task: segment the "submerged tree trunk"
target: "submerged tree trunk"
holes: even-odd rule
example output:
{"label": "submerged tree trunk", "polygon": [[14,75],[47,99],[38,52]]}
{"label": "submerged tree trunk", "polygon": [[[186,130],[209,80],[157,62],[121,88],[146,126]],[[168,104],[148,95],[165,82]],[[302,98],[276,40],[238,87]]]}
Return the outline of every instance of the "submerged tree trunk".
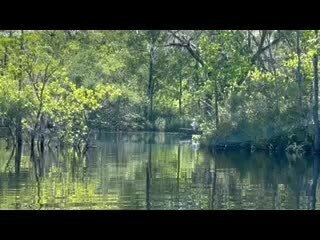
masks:
{"label": "submerged tree trunk", "polygon": [[[320,138],[319,133],[319,118],[318,114],[319,108],[318,110],[319,105],[318,100],[319,94],[319,90],[318,81],[319,83],[318,74],[318,54],[316,53],[313,58],[314,72],[314,123],[315,127],[314,134],[314,145],[315,151],[318,155],[320,152],[320,148],[319,143]],[[318,32],[319,31],[315,30],[316,39],[318,36]]]}
{"label": "submerged tree trunk", "polygon": [[19,148],[17,149],[22,148],[23,139],[22,132],[22,120],[20,114],[19,112],[16,120],[16,128],[15,132],[16,146]]}
{"label": "submerged tree trunk", "polygon": [[43,135],[43,133],[40,138],[40,149],[41,153],[44,153],[44,147],[45,149],[44,142],[45,144],[45,139]]}
{"label": "submerged tree trunk", "polygon": [[20,145],[18,142],[17,147],[17,148],[15,156],[15,173],[20,173],[21,158],[22,154],[22,141]]}
{"label": "submerged tree trunk", "polygon": [[45,126],[45,119],[43,115],[42,115],[40,119],[40,137],[39,142],[40,152],[43,153],[44,153],[45,143],[45,138],[44,134]]}
{"label": "submerged tree trunk", "polygon": [[31,134],[31,141],[30,139],[31,142],[30,147],[31,157],[35,156],[34,155],[34,151],[35,141],[35,134],[33,131]]}
{"label": "submerged tree trunk", "polygon": [[[22,125],[21,118],[22,117],[18,116],[16,130],[15,134],[17,151],[16,152],[15,159],[16,165],[20,166],[21,156],[22,146],[23,142],[22,133]],[[19,169],[18,167],[18,171],[19,173]],[[17,171],[17,168],[16,169]]]}

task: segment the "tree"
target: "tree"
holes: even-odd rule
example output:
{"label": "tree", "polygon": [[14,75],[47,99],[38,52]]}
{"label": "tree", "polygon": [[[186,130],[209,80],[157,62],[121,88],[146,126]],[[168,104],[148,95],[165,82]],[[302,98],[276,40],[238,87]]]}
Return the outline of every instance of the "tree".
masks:
{"label": "tree", "polygon": [[[315,128],[314,133],[315,137],[314,138],[314,142],[315,152],[318,153],[319,153],[320,149],[320,144],[319,125],[319,117],[318,113],[319,109],[319,90],[318,67],[318,56],[317,52],[315,52],[313,57],[314,73],[314,120]],[[318,36],[318,32],[316,29],[315,32],[316,43],[318,42],[317,40]]]}

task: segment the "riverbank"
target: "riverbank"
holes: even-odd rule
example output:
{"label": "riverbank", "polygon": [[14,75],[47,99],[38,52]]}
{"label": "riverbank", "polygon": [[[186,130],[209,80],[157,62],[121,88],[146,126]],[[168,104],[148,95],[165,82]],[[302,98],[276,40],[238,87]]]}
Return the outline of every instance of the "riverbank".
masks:
{"label": "riverbank", "polygon": [[257,141],[231,141],[233,140],[227,141],[214,141],[214,139],[210,139],[212,140],[205,142],[200,143],[211,151],[218,152],[240,151],[255,152],[278,153],[284,153],[304,155],[310,155],[314,152],[313,148],[312,143],[308,142],[296,142],[284,141],[284,139],[264,139]]}
{"label": "riverbank", "polygon": [[[120,131],[109,131],[102,129],[95,129],[94,132],[99,133],[112,133],[116,132],[120,134],[137,133],[143,133],[148,134],[152,133],[156,134],[158,133],[179,135],[181,140],[185,140],[187,139],[190,143],[199,145],[203,148],[207,148],[211,152],[218,152],[216,153],[225,152],[248,152],[283,153],[295,154],[304,155],[309,155],[313,154],[313,147],[311,142],[299,141],[294,141],[284,136],[280,136],[267,139],[262,139],[254,141],[252,140],[238,140],[235,136],[224,139],[225,140],[210,138],[204,138],[204,136],[198,133],[195,133],[187,129],[187,132],[183,129],[177,129],[177,131],[170,131],[156,130],[150,131],[146,130]],[[1,133],[0,138],[8,138],[11,136],[7,133],[3,132]]]}

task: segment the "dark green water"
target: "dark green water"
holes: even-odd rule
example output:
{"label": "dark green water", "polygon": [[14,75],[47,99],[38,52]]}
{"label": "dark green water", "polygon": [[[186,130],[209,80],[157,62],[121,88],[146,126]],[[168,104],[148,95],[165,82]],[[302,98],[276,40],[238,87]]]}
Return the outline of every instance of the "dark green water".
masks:
{"label": "dark green water", "polygon": [[96,135],[96,148],[90,149],[84,157],[79,157],[71,150],[60,151],[56,150],[47,151],[44,156],[33,161],[30,160],[30,154],[25,148],[19,166],[15,162],[15,157],[10,158],[11,150],[6,150],[4,142],[0,143],[0,209],[161,209],[304,209],[319,209],[320,205],[316,200],[319,196],[317,161],[313,159],[298,159],[272,156],[261,153],[250,154],[242,153],[235,153],[212,155],[206,150],[200,150],[190,144],[182,142],[178,134],[152,133],[101,133]]}

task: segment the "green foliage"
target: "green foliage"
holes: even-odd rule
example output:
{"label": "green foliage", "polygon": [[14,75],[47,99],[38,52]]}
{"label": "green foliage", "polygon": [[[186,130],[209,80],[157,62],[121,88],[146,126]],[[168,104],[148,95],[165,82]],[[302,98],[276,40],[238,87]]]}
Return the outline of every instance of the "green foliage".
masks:
{"label": "green foliage", "polygon": [[[203,135],[202,141],[218,141],[238,136],[258,142],[282,136],[290,140],[290,135],[298,136],[298,143],[306,140],[310,142],[313,138],[313,85],[314,73],[313,58],[319,51],[318,40],[313,31],[300,31],[300,62],[298,58],[296,31],[244,31],[240,30],[188,31],[48,31],[2,31],[0,35],[0,118],[14,130],[22,119],[24,133],[44,136],[43,124],[48,122],[55,127],[48,132],[53,136],[67,142],[87,141],[90,130],[94,128],[113,130],[147,130],[178,131],[182,128],[189,128],[193,117],[199,121]],[[297,82],[297,70],[300,66],[302,77],[301,87]],[[152,114],[148,113],[153,99]],[[151,73],[153,82],[149,82]]]}

